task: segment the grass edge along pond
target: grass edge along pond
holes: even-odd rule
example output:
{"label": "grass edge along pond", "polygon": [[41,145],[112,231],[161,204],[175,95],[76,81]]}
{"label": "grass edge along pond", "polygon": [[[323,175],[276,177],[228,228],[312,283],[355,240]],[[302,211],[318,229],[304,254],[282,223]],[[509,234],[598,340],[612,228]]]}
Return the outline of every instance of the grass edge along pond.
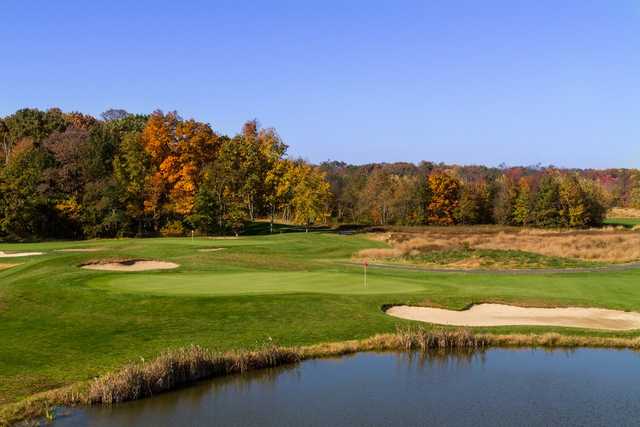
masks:
{"label": "grass edge along pond", "polygon": [[576,336],[565,336],[557,333],[497,335],[491,334],[475,334],[466,328],[449,328],[427,329],[423,327],[398,328],[395,333],[376,335],[367,339],[321,344],[303,347],[280,347],[270,342],[254,350],[219,353],[194,345],[165,352],[153,360],[133,363],[89,381],[85,381],[34,395],[21,401],[0,407],[0,427],[7,427],[21,421],[42,418],[51,422],[56,416],[56,409],[61,406],[71,407],[81,405],[106,404],[120,403],[144,398],[180,388],[196,382],[217,377],[301,362],[310,359],[342,356],[359,352],[376,351],[464,351],[469,352],[480,351],[493,347],[545,347],[560,348],[593,347],[640,349],[640,338],[623,338]]}
{"label": "grass edge along pond", "polygon": [[[369,273],[368,289],[362,286],[362,267],[343,265],[358,249],[385,246],[361,236],[342,236],[331,233],[288,234],[234,239],[138,239],[16,244],[0,244],[0,251],[43,251],[44,255],[14,259],[20,265],[0,271],[0,350],[0,381],[7,405],[2,410],[3,417],[30,402],[39,401],[34,392],[80,394],[89,379],[117,371],[128,362],[144,357],[151,361],[158,355],[196,343],[217,353],[252,348],[269,337],[286,348],[303,348],[327,342],[351,342],[394,331],[411,323],[386,316],[380,308],[386,304],[425,304],[460,310],[474,303],[489,302],[535,306],[589,306],[636,311],[640,305],[640,292],[636,290],[640,271],[519,276],[487,274],[438,274],[380,269]],[[537,345],[590,345],[638,347],[638,332],[612,333],[568,328],[532,327],[473,328],[474,334],[490,334],[492,344]],[[136,258],[177,262],[179,269],[162,272],[120,273],[80,270],[80,264],[96,259]],[[213,284],[207,295],[166,291],[167,287],[210,274]],[[165,292],[117,288],[126,281],[159,281],[165,282]],[[263,285],[273,289],[243,294],[244,289]],[[99,252],[58,252],[63,249],[79,249],[95,247]],[[245,284],[251,277],[266,281],[271,274],[270,282]],[[323,276],[341,279],[325,286]],[[215,279],[225,277],[225,283],[217,283]]]}

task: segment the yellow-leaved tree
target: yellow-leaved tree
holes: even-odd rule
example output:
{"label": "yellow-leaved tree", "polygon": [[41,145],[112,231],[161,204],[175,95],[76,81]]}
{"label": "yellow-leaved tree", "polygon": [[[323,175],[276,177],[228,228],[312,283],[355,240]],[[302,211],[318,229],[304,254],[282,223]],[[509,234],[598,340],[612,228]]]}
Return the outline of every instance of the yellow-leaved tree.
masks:
{"label": "yellow-leaved tree", "polygon": [[430,195],[430,201],[427,208],[429,222],[434,224],[445,225],[451,225],[455,223],[455,215],[459,202],[459,197],[461,185],[459,180],[444,172],[434,172],[428,178],[428,184]]}
{"label": "yellow-leaved tree", "polygon": [[330,190],[330,185],[327,181],[324,173],[317,168],[302,161],[292,162],[285,179],[291,186],[291,194],[290,205],[293,215],[294,222],[304,225],[307,233],[311,225],[325,222],[330,215],[329,208],[329,203],[331,195]]}

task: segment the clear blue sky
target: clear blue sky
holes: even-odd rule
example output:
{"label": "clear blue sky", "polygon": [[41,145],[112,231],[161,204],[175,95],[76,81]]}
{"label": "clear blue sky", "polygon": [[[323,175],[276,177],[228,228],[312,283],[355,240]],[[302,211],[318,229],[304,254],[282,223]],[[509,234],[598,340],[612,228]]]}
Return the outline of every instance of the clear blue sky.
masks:
{"label": "clear blue sky", "polygon": [[0,116],[22,107],[56,107],[96,114],[112,107],[145,113],[155,109],[178,110],[183,116],[210,122],[216,130],[234,134],[245,120],[256,117],[265,126],[274,126],[291,147],[290,152],[316,162],[331,158],[356,163],[379,161],[434,161],[496,165],[503,162],[511,165],[546,164],[582,167],[640,167],[640,0],[366,1],[89,1],[3,0],[0,6]]}

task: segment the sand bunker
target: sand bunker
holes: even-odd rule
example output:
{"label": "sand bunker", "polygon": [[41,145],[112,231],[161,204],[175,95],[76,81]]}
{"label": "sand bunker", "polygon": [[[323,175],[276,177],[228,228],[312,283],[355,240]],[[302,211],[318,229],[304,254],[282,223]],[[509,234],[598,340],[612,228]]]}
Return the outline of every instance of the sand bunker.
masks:
{"label": "sand bunker", "polygon": [[6,264],[0,263],[0,271],[14,267],[20,264]]}
{"label": "sand bunker", "polygon": [[415,320],[438,324],[461,326],[503,326],[526,325],[575,327],[595,329],[618,330],[640,329],[640,313],[596,308],[581,308],[577,307],[557,308],[530,308],[496,304],[478,304],[467,310],[460,311],[426,307],[400,306],[393,306],[385,312],[392,316],[409,320]]}
{"label": "sand bunker", "polygon": [[0,251],[0,258],[7,258],[24,257],[41,255],[45,254],[42,252],[20,252],[6,253],[2,251]]}
{"label": "sand bunker", "polygon": [[111,271],[134,272],[156,270],[173,269],[179,267],[177,263],[158,261],[132,260],[126,260],[122,261],[110,261],[98,262],[82,265],[81,268],[92,270]]}
{"label": "sand bunker", "polygon": [[205,248],[203,249],[198,249],[199,252],[215,252],[220,251],[225,249],[227,248]]}
{"label": "sand bunker", "polygon": [[103,248],[67,248],[65,249],[59,249],[55,250],[56,252],[75,253],[92,252],[96,252],[104,250]]}

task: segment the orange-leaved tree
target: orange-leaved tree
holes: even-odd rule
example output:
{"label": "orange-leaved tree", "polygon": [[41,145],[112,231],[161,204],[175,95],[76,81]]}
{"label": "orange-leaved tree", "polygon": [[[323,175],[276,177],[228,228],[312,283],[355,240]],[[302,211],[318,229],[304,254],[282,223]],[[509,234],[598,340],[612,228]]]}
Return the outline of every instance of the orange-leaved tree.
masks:
{"label": "orange-leaved tree", "polygon": [[458,205],[461,185],[459,180],[445,172],[434,172],[428,178],[428,184],[430,196],[430,200],[427,209],[429,223],[444,225],[453,225],[455,222],[455,215]]}

